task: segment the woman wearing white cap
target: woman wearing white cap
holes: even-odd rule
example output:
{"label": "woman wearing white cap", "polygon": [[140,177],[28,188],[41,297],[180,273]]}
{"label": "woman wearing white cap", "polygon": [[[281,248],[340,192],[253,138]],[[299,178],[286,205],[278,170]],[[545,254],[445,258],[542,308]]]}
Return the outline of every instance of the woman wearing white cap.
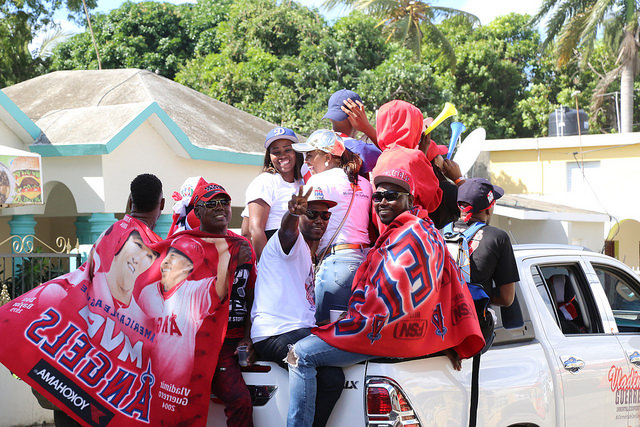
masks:
{"label": "woman wearing white cap", "polygon": [[250,239],[258,260],[267,241],[280,226],[281,219],[288,210],[288,203],[292,194],[296,193],[299,187],[304,184],[301,175],[300,169],[303,163],[303,157],[292,149],[292,143],[297,143],[298,139],[292,130],[284,127],[276,127],[267,134],[264,145],[266,149],[263,172],[250,183],[246,191],[246,199],[248,210]]}
{"label": "woman wearing white cap", "polygon": [[360,158],[345,148],[342,138],[331,130],[318,130],[311,134],[305,143],[292,144],[294,150],[305,153],[305,162],[313,174],[306,184],[313,187],[315,192],[321,192],[325,198],[338,202],[337,206],[330,209],[332,215],[325,233],[320,242],[316,253],[320,258],[315,287],[316,301],[316,321],[322,322],[330,318],[330,310],[346,310],[351,291],[351,286],[356,270],[366,257],[370,243],[368,228],[370,220],[372,188],[370,182],[357,174],[363,162]]}

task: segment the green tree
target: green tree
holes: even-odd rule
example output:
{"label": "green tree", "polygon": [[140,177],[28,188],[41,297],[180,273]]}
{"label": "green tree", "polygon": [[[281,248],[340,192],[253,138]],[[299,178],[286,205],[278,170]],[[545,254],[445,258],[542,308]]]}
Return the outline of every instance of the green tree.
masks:
{"label": "green tree", "polygon": [[[576,51],[580,50],[580,57],[583,67],[591,56],[599,34],[603,28],[608,40],[616,46],[618,54],[615,68],[603,76],[601,88],[605,88],[615,77],[620,76],[621,108],[621,132],[631,132],[633,123],[634,78],[638,70],[639,20],[640,7],[636,1],[624,0],[545,0],[532,22],[540,22],[544,17],[548,17],[546,46],[553,46],[559,65],[565,65],[576,57]],[[601,90],[594,93],[593,105],[598,102],[597,95]]]}
{"label": "green tree", "polygon": [[392,38],[401,42],[414,53],[416,60],[420,60],[424,26],[435,36],[439,48],[446,52],[453,69],[455,65],[455,58],[454,49],[447,39],[439,30],[436,24],[440,19],[453,16],[464,16],[480,25],[479,19],[474,15],[457,9],[432,5],[428,2],[419,0],[325,0],[323,6],[330,9],[340,5],[351,7],[376,17],[379,21],[377,26],[382,26],[388,34],[388,40]]}
{"label": "green tree", "polygon": [[17,13],[6,17],[0,21],[0,87],[12,85],[35,76],[43,65],[42,61],[33,58],[29,51],[28,46],[32,38],[32,34],[31,29],[28,23],[28,17],[26,13]]}
{"label": "green tree", "polygon": [[[42,56],[33,57],[29,51],[28,46],[33,39],[36,33],[52,23],[53,13],[62,8],[66,8],[69,19],[79,22],[83,19],[82,10],[82,0],[5,0],[0,3],[0,87],[11,85],[36,76],[44,72],[47,65],[46,59]],[[87,0],[87,8],[95,8],[97,0]]]}
{"label": "green tree", "polygon": [[339,20],[330,28],[316,11],[308,9],[295,3],[278,5],[274,0],[238,0],[231,8],[228,22],[221,24],[218,33],[221,49],[219,53],[196,57],[186,63],[175,77],[177,81],[271,122],[283,124],[305,133],[328,125],[320,123],[331,92],[343,87],[356,88],[362,73],[384,62],[390,52],[379,29],[374,28],[374,19],[357,12]]}
{"label": "green tree", "polygon": [[[147,2],[137,3],[127,2],[107,14],[97,14],[93,19],[93,27],[101,58],[103,68],[138,68],[151,70],[172,79],[181,65],[193,56],[195,49],[208,53],[217,48],[216,33],[217,24],[226,17],[226,8],[228,4],[224,2],[213,4],[208,0],[194,5],[175,5],[168,3]],[[85,31],[60,44],[54,51],[52,59],[52,70],[98,68],[89,32]]]}
{"label": "green tree", "polygon": [[[489,138],[504,138],[532,136],[540,133],[540,123],[523,122],[518,102],[529,97],[532,85],[545,69],[540,62],[542,58],[539,52],[540,39],[535,29],[528,25],[529,17],[524,15],[511,14],[497,18],[488,25],[475,29],[472,22],[464,17],[453,17],[440,23],[440,31],[454,43],[457,60],[457,66],[453,75],[447,72],[448,64],[446,54],[435,49],[425,52],[425,61],[433,65],[436,78],[436,85],[441,88],[444,100],[454,103],[459,113],[458,119],[470,129],[482,126],[486,129]],[[432,34],[427,33],[425,39],[428,43]]]}

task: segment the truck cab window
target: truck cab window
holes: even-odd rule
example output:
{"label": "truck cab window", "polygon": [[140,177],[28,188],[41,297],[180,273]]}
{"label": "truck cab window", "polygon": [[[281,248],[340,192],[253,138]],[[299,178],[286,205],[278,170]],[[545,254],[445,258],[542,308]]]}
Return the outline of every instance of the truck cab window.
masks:
{"label": "truck cab window", "polygon": [[616,323],[620,332],[631,332],[638,333],[640,330],[640,285],[637,279],[632,278],[624,272],[615,268],[605,265],[592,264],[594,269],[603,288],[612,309]]}
{"label": "truck cab window", "polygon": [[551,308],[554,312],[559,326],[565,335],[592,333],[602,332],[601,324],[594,301],[581,269],[578,265],[538,265],[539,273],[543,280],[546,291],[550,297]]}

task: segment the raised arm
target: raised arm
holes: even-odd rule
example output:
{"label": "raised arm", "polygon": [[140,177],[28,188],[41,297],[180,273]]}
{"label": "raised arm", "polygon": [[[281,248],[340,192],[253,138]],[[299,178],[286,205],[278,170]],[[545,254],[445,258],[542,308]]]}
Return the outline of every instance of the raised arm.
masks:
{"label": "raised arm", "polygon": [[305,195],[303,192],[303,187],[301,186],[298,191],[298,195],[294,194],[288,204],[288,210],[283,217],[278,234],[282,248],[285,254],[288,254],[293,247],[298,237],[299,230],[298,229],[299,216],[305,214],[307,210],[307,201],[313,189],[311,186]]}

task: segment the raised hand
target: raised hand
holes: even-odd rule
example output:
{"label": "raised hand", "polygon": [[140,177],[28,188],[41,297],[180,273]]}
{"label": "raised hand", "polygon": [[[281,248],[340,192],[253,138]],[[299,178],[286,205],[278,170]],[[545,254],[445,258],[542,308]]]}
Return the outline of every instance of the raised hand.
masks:
{"label": "raised hand", "polygon": [[444,159],[443,164],[441,168],[443,173],[445,176],[459,185],[461,182],[457,180],[462,177],[460,166],[454,161],[449,159]]}
{"label": "raised hand", "polygon": [[307,201],[313,190],[313,187],[310,187],[306,193],[307,194],[303,194],[303,188],[304,187],[300,186],[297,195],[293,194],[291,199],[288,203],[289,213],[295,216],[302,215],[306,213],[308,205]]}
{"label": "raised hand", "polygon": [[357,100],[354,102],[350,98],[343,101],[342,111],[347,114],[349,121],[353,128],[364,133],[366,129],[367,131],[370,124],[367,118],[364,106],[361,102]]}

